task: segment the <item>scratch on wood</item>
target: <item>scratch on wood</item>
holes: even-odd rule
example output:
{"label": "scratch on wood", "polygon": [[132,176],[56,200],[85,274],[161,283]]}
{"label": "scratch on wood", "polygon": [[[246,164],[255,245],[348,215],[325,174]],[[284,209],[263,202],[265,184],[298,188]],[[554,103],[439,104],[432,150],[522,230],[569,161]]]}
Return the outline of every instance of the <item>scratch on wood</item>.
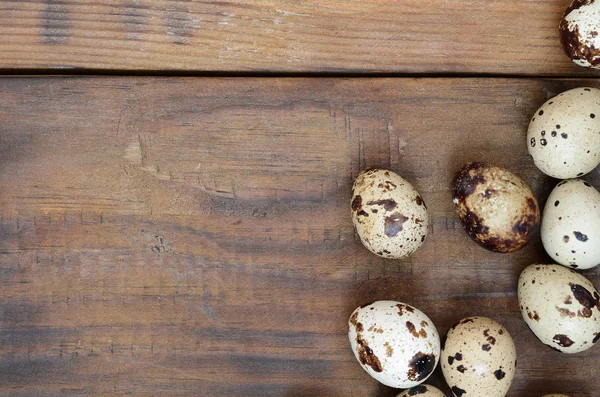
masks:
{"label": "scratch on wood", "polygon": [[391,143],[392,127],[390,122],[386,119],[384,119],[384,120],[386,124],[387,140],[388,140],[387,144],[388,156],[388,162],[387,166],[392,168],[392,150]]}
{"label": "scratch on wood", "polygon": [[[144,165],[145,155],[141,135],[138,136],[138,141],[130,143],[125,150],[125,154],[124,157],[129,161],[134,164],[139,165]],[[123,170],[129,175],[125,169]]]}
{"label": "scratch on wood", "polygon": [[377,40],[372,46],[371,49],[372,50],[377,48],[384,44],[397,38],[403,34],[405,34],[404,30],[400,32],[396,33],[384,39]]}
{"label": "scratch on wood", "polygon": [[408,142],[403,139],[401,138],[403,137],[398,137],[399,152],[401,155],[404,149],[408,144]]}
{"label": "scratch on wood", "polygon": [[367,17],[363,17],[355,21],[351,21],[346,24],[343,26],[335,30],[334,34],[333,34],[332,38],[336,39],[339,35],[344,34],[345,34],[350,27],[351,25],[360,26],[361,23],[367,19]]}
{"label": "scratch on wood", "polygon": [[[230,191],[214,188],[209,188],[201,181],[201,177],[202,176],[198,175],[197,180],[198,188],[204,192],[209,194],[221,197],[230,198],[237,198],[235,191],[233,180],[231,183],[231,189]],[[216,185],[216,180],[215,183]]]}
{"label": "scratch on wood", "polygon": [[144,147],[144,143],[142,137],[142,135],[138,135],[139,147],[140,154],[141,158],[141,160],[140,164],[142,164],[143,165],[146,159],[146,152]]}
{"label": "scratch on wood", "polygon": [[124,107],[123,107],[119,113],[118,120],[118,122],[115,137],[118,137],[119,135],[121,124],[122,119],[123,115],[127,108],[126,106]]}
{"label": "scratch on wood", "polygon": [[275,9],[275,13],[276,12],[285,16],[310,16],[310,14],[300,13],[288,11],[283,10]]}

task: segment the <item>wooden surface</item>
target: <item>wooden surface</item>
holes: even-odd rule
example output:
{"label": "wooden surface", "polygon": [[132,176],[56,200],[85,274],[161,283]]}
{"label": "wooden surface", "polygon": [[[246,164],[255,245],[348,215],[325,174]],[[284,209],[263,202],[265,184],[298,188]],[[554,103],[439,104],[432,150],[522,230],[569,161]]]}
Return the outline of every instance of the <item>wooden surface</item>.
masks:
{"label": "wooden surface", "polygon": [[457,73],[501,73],[535,75],[598,74],[573,65],[563,53],[558,38],[558,23],[570,0],[310,0],[302,1],[280,0],[219,1],[161,0],[0,0],[0,70],[45,69],[73,70],[90,69],[123,71],[140,70],[326,72]]}
{"label": "wooden surface", "polygon": [[[530,114],[549,97],[567,88],[598,82],[515,79],[275,79],[145,78],[7,78],[0,80],[0,396],[156,395],[183,396],[395,396],[393,391],[378,385],[363,372],[351,353],[346,335],[348,316],[357,305],[379,299],[394,299],[414,304],[430,316],[442,335],[458,319],[471,315],[491,316],[505,325],[517,342],[519,366],[509,397],[539,396],[556,391],[576,397],[599,397],[600,346],[576,355],[563,355],[540,344],[521,318],[516,297],[516,283],[520,270],[533,262],[549,262],[538,238],[521,252],[506,255],[487,252],[469,240],[454,213],[449,188],[451,177],[464,161],[485,160],[505,165],[529,182],[542,203],[556,181],[542,175],[527,156],[525,137]],[[395,170],[419,188],[433,218],[428,241],[412,258],[396,261],[377,258],[363,248],[353,232],[349,204],[351,181],[361,169],[378,166]],[[584,273],[599,286],[600,268]],[[600,188],[597,170],[587,179]],[[432,382],[444,388],[438,368]]]}

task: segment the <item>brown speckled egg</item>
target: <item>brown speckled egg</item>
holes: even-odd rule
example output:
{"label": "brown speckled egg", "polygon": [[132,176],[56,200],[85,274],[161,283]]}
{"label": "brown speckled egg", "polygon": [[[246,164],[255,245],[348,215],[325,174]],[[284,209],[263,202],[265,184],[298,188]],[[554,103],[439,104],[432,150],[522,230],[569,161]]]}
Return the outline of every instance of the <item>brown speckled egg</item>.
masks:
{"label": "brown speckled egg", "polygon": [[415,396],[422,397],[445,397],[445,394],[435,387],[429,385],[421,384],[423,385],[416,386],[401,393],[396,396],[399,397],[411,397]]}
{"label": "brown speckled egg", "polygon": [[421,196],[412,185],[393,172],[381,169],[373,169],[360,173],[356,179],[352,191],[351,212],[354,226],[361,241],[366,248],[377,255],[386,258],[398,259],[411,255],[424,243],[427,235],[429,220],[427,209]]}
{"label": "brown speckled egg", "polygon": [[569,397],[569,396],[562,394],[551,394],[542,396],[543,397]]}
{"label": "brown speckled egg", "polygon": [[394,301],[378,301],[371,304],[359,307],[352,314],[349,321],[349,337],[352,349],[357,359],[365,371],[375,379],[385,385],[396,388],[408,388],[416,386],[425,381],[431,374],[439,361],[440,353],[440,341],[438,333],[433,323],[424,313],[409,305]]}
{"label": "brown speckled egg", "polygon": [[489,250],[504,253],[517,251],[528,243],[531,235],[538,227],[540,220],[540,212],[537,200],[528,185],[518,176],[503,168],[483,163],[467,163],[455,176],[452,186],[453,201],[460,219],[465,227],[468,234],[476,243]]}
{"label": "brown speckled egg", "polygon": [[559,26],[560,32],[561,42],[566,53],[571,59],[575,63],[580,66],[594,68],[600,68],[600,2],[593,0],[573,0],[565,12]]}
{"label": "brown speckled egg", "polygon": [[536,111],[529,124],[527,136],[527,146],[536,166],[545,174],[558,179],[567,179],[579,177],[592,171],[600,162],[600,104],[600,90],[587,87],[582,87],[566,91],[550,99]]}
{"label": "brown speckled egg", "polygon": [[556,350],[566,353],[577,353],[591,348],[600,338],[600,294],[591,282],[583,276],[572,270],[559,265],[546,265],[534,264],[526,268],[520,275],[518,289],[518,297],[522,315],[526,323],[541,342]]}
{"label": "brown speckled egg", "polygon": [[548,254],[558,263],[578,270],[591,268],[600,264],[600,193],[588,182],[578,179],[561,181],[552,191],[544,208],[541,229],[541,236],[544,247]]}
{"label": "brown speckled egg", "polygon": [[441,351],[441,364],[444,377],[447,383],[456,397],[480,396],[493,397],[504,397],[509,389],[513,379],[517,363],[516,350],[512,337],[502,325],[492,319],[484,317],[471,317],[462,320],[448,331],[447,337]]}

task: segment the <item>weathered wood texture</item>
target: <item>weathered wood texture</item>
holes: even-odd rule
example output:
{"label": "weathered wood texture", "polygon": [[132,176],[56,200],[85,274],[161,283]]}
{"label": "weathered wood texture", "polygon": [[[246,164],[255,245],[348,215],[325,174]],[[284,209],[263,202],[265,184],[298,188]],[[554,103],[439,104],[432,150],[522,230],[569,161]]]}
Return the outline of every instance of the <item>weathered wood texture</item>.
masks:
{"label": "weathered wood texture", "polygon": [[309,0],[300,2],[285,0],[216,1],[126,0],[0,0],[0,69],[84,68],[122,70],[255,71],[299,71],[310,72],[337,71],[509,73],[534,75],[571,74],[592,74],[589,70],[577,67],[563,54],[558,37],[558,22],[570,0]]}
{"label": "weathered wood texture", "polygon": [[[469,315],[489,315],[505,325],[517,341],[519,369],[509,396],[537,396],[549,392],[564,392],[576,397],[599,397],[600,346],[577,355],[562,355],[540,344],[521,319],[516,298],[517,275],[528,263],[549,261],[538,240],[517,254],[492,254],[470,242],[454,213],[448,186],[454,171],[466,161],[486,160],[506,166],[526,179],[543,202],[555,182],[539,173],[526,154],[525,134],[530,114],[549,97],[564,89],[592,82],[496,79],[313,79],[7,78],[0,81],[0,394],[8,396],[142,395],[209,396],[391,396],[395,394],[370,379],[354,360],[346,337],[348,316],[357,305],[378,299],[395,299],[415,304],[431,317],[443,335],[456,320]],[[379,259],[368,252],[355,237],[348,212],[351,181],[361,169],[387,166],[413,182],[427,202],[433,220],[428,241],[411,259],[397,261]],[[600,269],[585,272],[596,284],[600,284]],[[600,187],[597,171],[588,179]],[[432,382],[443,388],[439,372]]]}

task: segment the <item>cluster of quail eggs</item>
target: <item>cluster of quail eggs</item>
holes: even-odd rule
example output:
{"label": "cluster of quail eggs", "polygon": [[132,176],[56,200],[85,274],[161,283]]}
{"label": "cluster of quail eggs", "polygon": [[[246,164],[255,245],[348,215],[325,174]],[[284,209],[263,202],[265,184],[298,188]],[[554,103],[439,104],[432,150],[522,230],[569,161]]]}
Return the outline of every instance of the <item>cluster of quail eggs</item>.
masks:
{"label": "cluster of quail eggs", "polygon": [[[349,322],[349,339],[355,357],[366,372],[384,385],[405,390],[400,396],[442,397],[445,393],[425,383],[439,363],[446,380],[455,396],[504,396],[508,390],[515,374],[517,359],[515,344],[508,330],[491,318],[471,317],[463,319],[450,329],[443,344],[433,322],[426,314],[410,304],[394,301],[379,301],[358,307],[351,315]],[[537,202],[530,188],[520,178],[504,169],[479,163],[471,163],[462,168],[453,182],[453,193],[458,213],[471,237],[485,248],[500,252],[512,252],[524,246],[539,223],[540,213]],[[398,259],[411,255],[425,242],[429,223],[427,208],[421,195],[411,184],[390,170],[373,169],[361,173],[356,179],[352,191],[352,220],[359,238],[366,248],[380,257]]]}
{"label": "cluster of quail eggs", "polygon": [[[578,271],[600,265],[600,192],[582,178],[600,164],[600,89],[582,87],[563,92],[542,105],[532,117],[527,133],[527,146],[534,163],[544,174],[560,180],[550,194],[542,211],[532,190],[521,178],[505,168],[484,163],[468,163],[458,171],[451,184],[452,196],[457,214],[471,239],[484,248],[494,252],[511,253],[523,248],[539,228],[543,245],[554,264],[533,264],[523,269],[518,282],[518,301],[524,321],[543,344],[563,353],[577,353],[590,348],[600,340],[600,291]],[[349,319],[349,339],[355,357],[367,373],[384,385],[405,390],[397,396],[444,397],[443,391],[424,383],[439,364],[449,387],[455,397],[483,396],[502,397],[508,392],[516,370],[517,356],[515,345],[508,330],[491,318],[475,316],[460,320],[450,329],[442,343],[433,321],[423,312],[407,303],[392,301],[379,301],[356,308]],[[353,225],[363,245],[374,254],[389,259],[398,259],[410,256],[425,243],[430,220],[423,197],[409,182],[390,170],[372,169],[360,173],[353,184],[351,204]],[[575,0],[566,12],[560,27],[565,49],[576,62],[582,65],[600,68],[600,37],[596,38],[600,23],[600,2]],[[551,394],[543,397],[569,397],[562,394]]]}

